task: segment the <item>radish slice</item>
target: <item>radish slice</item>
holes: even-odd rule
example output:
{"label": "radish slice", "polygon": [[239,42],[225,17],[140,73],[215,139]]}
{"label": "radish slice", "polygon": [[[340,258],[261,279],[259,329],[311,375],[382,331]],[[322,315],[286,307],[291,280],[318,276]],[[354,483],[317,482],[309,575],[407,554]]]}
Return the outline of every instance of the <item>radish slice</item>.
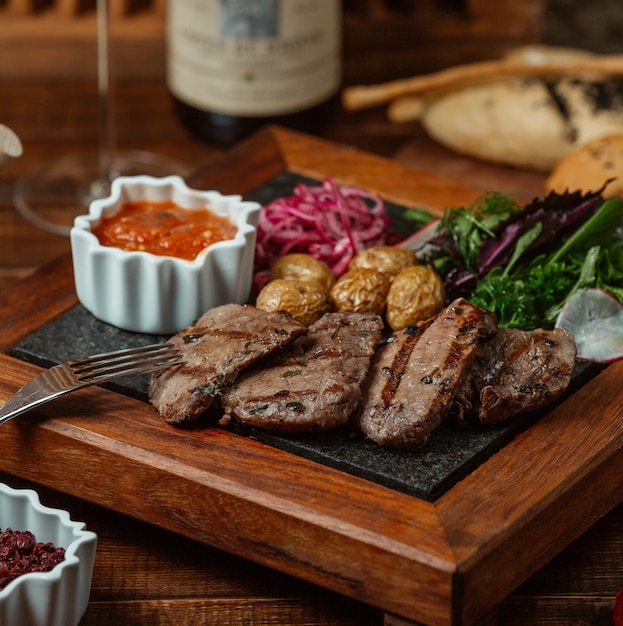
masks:
{"label": "radish slice", "polygon": [[612,362],[623,358],[623,304],[616,298],[606,291],[596,288],[591,288],[578,291],[566,302],[556,321],[556,326],[565,328],[573,334],[575,339],[578,359],[603,363]]}
{"label": "radish slice", "polygon": [[442,220],[439,218],[435,218],[410,236],[396,245],[413,251],[420,260],[425,258],[430,248],[429,244],[439,233],[441,229],[441,224]]}

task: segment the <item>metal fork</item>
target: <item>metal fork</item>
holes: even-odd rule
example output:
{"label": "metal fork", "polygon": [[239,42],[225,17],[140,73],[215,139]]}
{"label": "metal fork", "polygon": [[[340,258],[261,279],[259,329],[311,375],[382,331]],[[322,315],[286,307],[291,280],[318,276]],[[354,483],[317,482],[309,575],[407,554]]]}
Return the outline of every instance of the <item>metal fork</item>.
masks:
{"label": "metal fork", "polygon": [[38,375],[25,385],[0,408],[0,425],[33,408],[69,392],[91,385],[105,383],[119,378],[143,374],[182,363],[183,359],[177,347],[170,343],[162,343],[100,354],[69,361],[50,368]]}

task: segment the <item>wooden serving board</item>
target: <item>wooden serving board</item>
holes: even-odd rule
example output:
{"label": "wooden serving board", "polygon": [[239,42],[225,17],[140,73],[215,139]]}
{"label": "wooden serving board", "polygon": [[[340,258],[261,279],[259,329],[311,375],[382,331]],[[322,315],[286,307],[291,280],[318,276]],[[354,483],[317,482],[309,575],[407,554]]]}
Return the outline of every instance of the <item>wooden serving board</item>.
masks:
{"label": "wooden serving board", "polygon": [[[220,428],[174,428],[164,423],[148,404],[112,391],[89,388],[59,399],[0,428],[0,470],[93,502],[274,568],[370,604],[392,614],[429,625],[475,625],[520,584],[623,499],[623,395],[621,388],[623,361],[610,366],[432,502],[425,501]],[[286,170],[318,179],[331,175],[338,183],[357,184],[404,206],[422,205],[434,211],[473,202],[480,190],[398,165],[385,159],[278,128],[267,128],[231,151],[223,160],[195,173],[191,185],[244,194]],[[0,300],[0,403],[5,401],[41,369],[11,356],[14,346],[76,305],[70,258],[62,258],[2,293]]]}

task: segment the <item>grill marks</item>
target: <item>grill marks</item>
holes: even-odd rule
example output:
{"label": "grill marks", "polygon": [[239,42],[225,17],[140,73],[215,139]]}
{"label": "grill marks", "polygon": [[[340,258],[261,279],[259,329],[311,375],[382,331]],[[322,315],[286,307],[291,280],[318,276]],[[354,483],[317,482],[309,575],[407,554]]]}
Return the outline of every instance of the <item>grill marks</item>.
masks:
{"label": "grill marks", "polygon": [[[410,356],[415,344],[431,322],[425,323],[420,326],[411,326],[403,332],[404,339],[396,344],[397,350],[392,362],[392,366],[382,366],[383,373],[387,375],[387,379],[382,389],[380,394],[383,405],[389,406],[391,402],[398,390],[402,378],[407,368]],[[388,342],[396,342],[395,336],[388,340]]]}
{"label": "grill marks", "polygon": [[356,313],[328,313],[307,329],[285,313],[269,313],[250,306],[228,305],[209,311],[195,324],[170,339],[183,353],[186,363],[154,374],[150,381],[149,398],[167,422],[174,424],[195,419],[215,404],[225,411],[220,424],[226,424],[232,419],[255,427],[281,432],[302,432],[326,429],[348,424],[381,446],[415,451],[426,444],[437,427],[452,413],[456,419],[469,417],[491,425],[551,403],[568,388],[574,369],[576,355],[574,337],[563,329],[527,331],[498,328],[494,316],[460,297],[430,320],[398,332],[381,342],[383,324],[380,316]]}
{"label": "grill marks", "polygon": [[232,386],[222,394],[221,403],[226,412],[225,423],[232,417],[241,422],[269,430],[291,432],[321,430],[345,424],[360,400],[362,386],[383,329],[382,319],[376,315],[353,313],[328,313],[310,327],[307,335],[296,340],[290,348],[276,353],[259,367],[243,373]]}
{"label": "grill marks", "polygon": [[547,405],[559,398],[569,385],[573,374],[576,355],[576,347],[572,334],[560,327],[551,331],[540,329],[528,332],[515,329],[500,328],[493,339],[479,346],[469,378],[459,391],[456,403],[458,413],[474,413],[483,424],[497,424],[528,410],[534,410]]}
{"label": "grill marks", "polygon": [[229,304],[210,310],[199,319],[194,326],[184,329],[169,341],[178,346],[186,363],[151,375],[149,386],[149,399],[167,422],[172,423],[194,420],[208,409],[216,396],[238,376],[239,372],[269,353],[288,344],[297,337],[306,333],[308,329],[283,312],[268,313],[249,306]]}
{"label": "grill marks", "polygon": [[457,299],[435,318],[419,326],[395,333],[378,351],[371,368],[363,398],[357,417],[358,425],[365,436],[385,447],[414,450],[422,447],[449,412],[456,392],[474,360],[476,347],[480,339],[488,334],[490,327],[487,313],[462,299]]}

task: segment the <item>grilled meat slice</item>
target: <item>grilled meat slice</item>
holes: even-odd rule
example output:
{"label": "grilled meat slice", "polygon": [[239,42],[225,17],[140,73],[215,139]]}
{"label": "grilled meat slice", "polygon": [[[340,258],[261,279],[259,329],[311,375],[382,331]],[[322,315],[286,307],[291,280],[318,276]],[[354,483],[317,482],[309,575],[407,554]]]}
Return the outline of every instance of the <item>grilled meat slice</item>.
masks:
{"label": "grilled meat slice", "polygon": [[475,414],[482,423],[495,425],[519,414],[538,409],[554,401],[567,389],[573,374],[576,358],[576,348],[573,335],[564,329],[523,331],[518,329],[500,328],[492,339],[479,345],[472,370],[456,397],[456,407],[452,408],[462,417],[466,414]]}
{"label": "grilled meat slice", "polygon": [[286,432],[298,432],[328,429],[345,423],[360,400],[362,384],[368,371],[375,348],[381,338],[383,323],[379,316],[359,313],[327,313],[310,327],[307,335],[296,340],[290,349],[276,353],[253,369],[243,372],[232,386],[222,393],[221,403],[226,413],[223,424],[232,417],[241,422],[268,430]]}
{"label": "grilled meat slice", "polygon": [[439,315],[425,322],[396,333],[379,349],[371,367],[361,406],[357,413],[358,425],[365,436],[384,447],[414,450],[422,447],[449,412],[456,391],[471,367],[479,340],[495,331],[491,315],[460,297],[446,307]]}
{"label": "grilled meat slice", "polygon": [[176,423],[196,419],[210,407],[215,396],[234,380],[240,371],[261,357],[287,344],[307,332],[307,328],[296,321],[286,312],[266,312],[251,306],[229,304],[212,309],[199,318],[194,326],[183,329],[170,340],[179,347],[185,360],[184,364],[160,371],[151,376],[148,391],[149,399],[167,422]]}

